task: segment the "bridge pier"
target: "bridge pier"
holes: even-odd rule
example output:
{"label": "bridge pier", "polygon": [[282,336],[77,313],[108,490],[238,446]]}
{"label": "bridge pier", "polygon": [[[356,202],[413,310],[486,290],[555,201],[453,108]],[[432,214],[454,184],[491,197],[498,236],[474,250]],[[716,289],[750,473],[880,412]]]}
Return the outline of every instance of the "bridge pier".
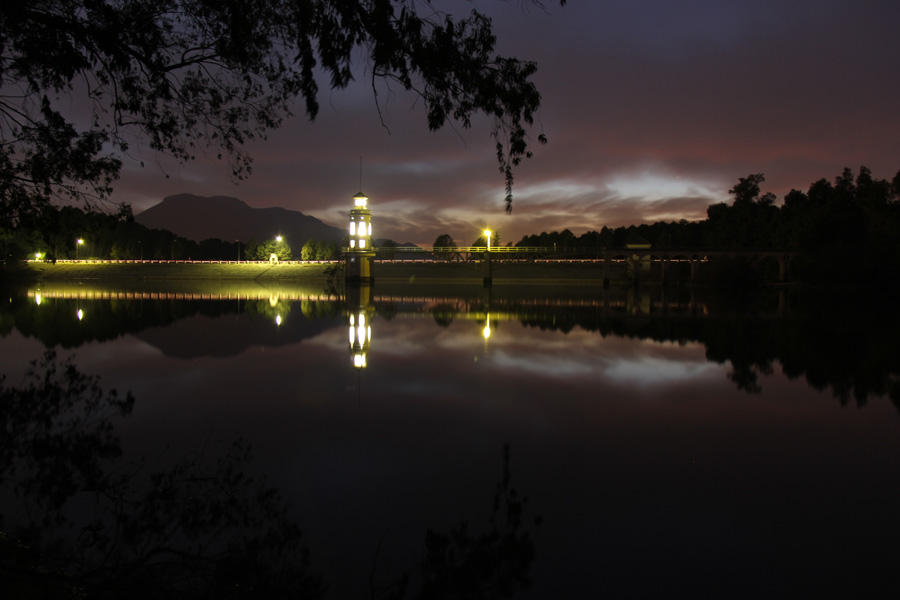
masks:
{"label": "bridge pier", "polygon": [[372,273],[372,263],[375,256],[375,252],[356,252],[350,251],[345,254],[345,283],[349,286],[369,286],[373,284],[374,280]]}
{"label": "bridge pier", "polygon": [[607,290],[610,286],[609,266],[610,260],[609,251],[604,248],[603,263],[603,287]]}
{"label": "bridge pier", "polygon": [[492,287],[492,268],[491,257],[490,253],[486,251],[483,258],[482,263],[483,287]]}

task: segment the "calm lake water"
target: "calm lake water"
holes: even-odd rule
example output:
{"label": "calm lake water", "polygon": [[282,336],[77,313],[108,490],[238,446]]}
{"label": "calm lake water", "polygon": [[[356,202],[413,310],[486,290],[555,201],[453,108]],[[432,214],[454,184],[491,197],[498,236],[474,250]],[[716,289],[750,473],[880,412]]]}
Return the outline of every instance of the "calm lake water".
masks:
{"label": "calm lake water", "polygon": [[[30,362],[55,347],[59,363],[69,355],[78,370],[136,399],[128,414],[104,413],[112,429],[102,441],[122,451],[92,452],[101,472],[118,476],[146,520],[145,538],[186,514],[219,514],[222,498],[243,498],[239,482],[192,495],[168,513],[145,491],[165,487],[150,474],[167,471],[190,487],[204,479],[176,470],[186,459],[215,480],[224,464],[238,464],[245,479],[277,489],[309,552],[309,572],[322,578],[324,598],[380,598],[408,572],[410,597],[424,577],[439,581],[457,565],[455,584],[510,586],[522,598],[641,597],[896,597],[900,582],[900,327],[892,302],[777,291],[724,297],[685,290],[556,287],[375,286],[370,293],[335,295],[315,285],[266,289],[239,285],[201,290],[184,281],[165,288],[58,285],[10,291],[0,316],[0,354],[8,388],[23,386]],[[41,501],[68,464],[49,471],[7,442],[2,481],[3,531],[69,543],[83,553],[91,523],[138,519],[109,499],[75,485],[54,503]],[[27,438],[47,426],[74,440],[85,427],[67,427],[80,407],[61,407],[55,421],[4,407],[7,435]],[[219,547],[186,525],[169,541],[199,555]],[[249,499],[239,537],[267,527],[260,499]],[[143,537],[122,535],[111,542],[123,556],[139,555]],[[237,439],[253,452],[250,462],[232,462]],[[498,484],[514,515],[493,511]],[[103,564],[113,559],[97,550],[89,559]],[[465,567],[466,561],[489,566],[487,574]],[[420,571],[423,555],[430,556],[430,571]]]}

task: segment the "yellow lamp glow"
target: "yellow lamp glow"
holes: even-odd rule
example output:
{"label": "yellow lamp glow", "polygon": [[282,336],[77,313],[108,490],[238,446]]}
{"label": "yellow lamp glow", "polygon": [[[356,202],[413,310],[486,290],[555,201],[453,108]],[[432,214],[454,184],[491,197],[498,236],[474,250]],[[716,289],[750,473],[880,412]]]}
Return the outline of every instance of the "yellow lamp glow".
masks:
{"label": "yellow lamp glow", "polygon": [[491,231],[486,229],[483,233],[485,235],[487,242],[486,241],[487,246],[487,250],[490,251],[491,241],[491,236],[492,232]]}

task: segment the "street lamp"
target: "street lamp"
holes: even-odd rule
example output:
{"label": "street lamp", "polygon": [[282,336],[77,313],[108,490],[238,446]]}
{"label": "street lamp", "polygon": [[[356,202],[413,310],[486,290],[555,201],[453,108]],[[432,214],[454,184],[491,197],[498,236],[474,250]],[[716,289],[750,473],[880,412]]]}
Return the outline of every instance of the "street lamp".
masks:
{"label": "street lamp", "polygon": [[79,252],[80,246],[84,244],[84,240],[82,238],[78,238],[76,242],[76,260],[80,259],[79,258]]}
{"label": "street lamp", "polygon": [[487,242],[487,251],[490,251],[491,241],[491,236],[492,232],[491,231],[486,229],[483,233],[485,235]]}

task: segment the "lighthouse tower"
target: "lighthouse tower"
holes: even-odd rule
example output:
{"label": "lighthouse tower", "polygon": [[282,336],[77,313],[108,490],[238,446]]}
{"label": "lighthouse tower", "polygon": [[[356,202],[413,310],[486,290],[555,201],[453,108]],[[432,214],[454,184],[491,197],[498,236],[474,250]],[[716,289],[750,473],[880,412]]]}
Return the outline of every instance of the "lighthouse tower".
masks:
{"label": "lighthouse tower", "polygon": [[369,285],[373,284],[372,269],[372,262],[375,256],[375,252],[372,244],[372,232],[371,213],[367,206],[368,198],[360,191],[353,198],[354,203],[349,215],[349,246],[345,251],[345,271],[346,283],[350,285]]}

